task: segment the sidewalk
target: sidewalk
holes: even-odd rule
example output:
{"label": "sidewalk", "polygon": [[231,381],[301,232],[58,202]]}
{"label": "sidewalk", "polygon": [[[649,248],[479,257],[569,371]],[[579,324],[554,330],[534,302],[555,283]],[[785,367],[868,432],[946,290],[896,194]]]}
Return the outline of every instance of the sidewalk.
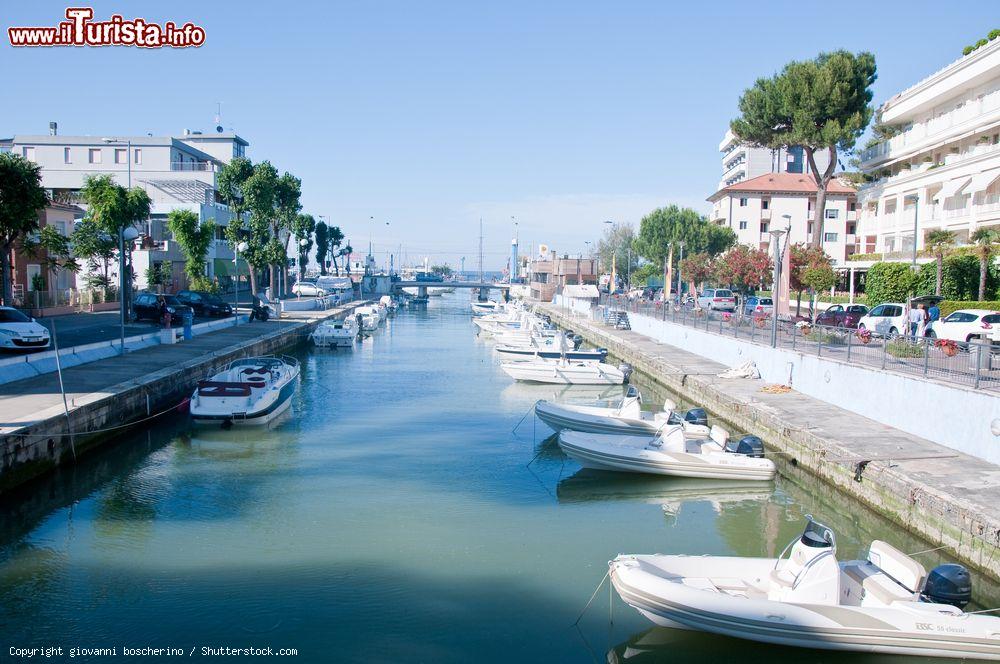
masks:
{"label": "sidewalk", "polygon": [[[1000,578],[1000,517],[995,506],[1000,505],[1000,467],[936,444],[800,393],[772,394],[760,392],[764,384],[761,380],[721,379],[715,375],[729,367],[631,331],[619,330],[583,318],[569,316],[558,306],[543,303],[538,307],[564,327],[569,327],[680,395],[711,410],[740,430],[759,435],[772,452],[778,452],[776,462],[806,469],[856,498],[884,516],[937,545],[948,545],[954,554],[996,578]],[[861,481],[854,480],[859,468]]]}

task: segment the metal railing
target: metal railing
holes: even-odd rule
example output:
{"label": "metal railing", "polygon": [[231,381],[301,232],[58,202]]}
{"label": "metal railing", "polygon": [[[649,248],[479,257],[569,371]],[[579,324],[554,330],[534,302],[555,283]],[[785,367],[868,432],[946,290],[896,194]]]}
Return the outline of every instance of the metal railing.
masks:
{"label": "metal railing", "polygon": [[[1000,391],[1000,344],[987,342],[961,342],[909,336],[882,336],[870,331],[868,335],[851,328],[816,325],[806,322],[795,323],[779,320],[776,347],[874,369],[924,377],[976,389]],[[732,313],[699,309],[639,299],[602,295],[600,303],[591,310],[593,320],[604,321],[607,311],[622,311],[645,316],[767,346],[771,344],[771,318],[769,314],[744,315],[738,310]]]}

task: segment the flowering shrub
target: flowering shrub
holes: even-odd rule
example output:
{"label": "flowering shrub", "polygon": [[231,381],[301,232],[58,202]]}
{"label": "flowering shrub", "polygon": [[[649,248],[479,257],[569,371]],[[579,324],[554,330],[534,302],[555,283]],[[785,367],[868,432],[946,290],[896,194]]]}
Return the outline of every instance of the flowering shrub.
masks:
{"label": "flowering shrub", "polygon": [[856,338],[863,344],[868,344],[872,339],[872,335],[871,331],[865,328],[859,328],[855,333]]}
{"label": "flowering shrub", "polygon": [[956,341],[949,339],[937,339],[934,343],[935,347],[941,349],[946,355],[951,356],[955,355],[958,350],[958,345]]}

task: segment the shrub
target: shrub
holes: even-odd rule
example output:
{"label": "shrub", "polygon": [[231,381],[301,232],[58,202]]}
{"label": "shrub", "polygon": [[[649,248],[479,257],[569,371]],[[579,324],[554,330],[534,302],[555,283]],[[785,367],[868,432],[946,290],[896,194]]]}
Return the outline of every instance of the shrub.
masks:
{"label": "shrub", "polygon": [[898,339],[887,343],[885,347],[887,352],[895,357],[904,358],[911,358],[922,357],[924,353],[923,346]]}
{"label": "shrub", "polygon": [[[950,255],[943,262],[941,295],[950,300],[975,300],[978,294],[979,274],[979,257],[966,252]],[[917,295],[929,295],[934,293],[936,274],[936,264],[932,262],[922,265],[916,278],[915,291]],[[1000,272],[994,264],[988,271],[986,292],[988,297],[994,294],[1000,284]]]}
{"label": "shrub", "polygon": [[908,264],[894,262],[880,262],[875,264],[869,269],[865,283],[866,298],[869,306],[874,306],[884,302],[900,302],[905,301],[912,288],[914,276]]}
{"label": "shrub", "polygon": [[1000,301],[944,300],[938,304],[941,313],[941,317],[943,318],[960,309],[984,309],[1000,311]]}

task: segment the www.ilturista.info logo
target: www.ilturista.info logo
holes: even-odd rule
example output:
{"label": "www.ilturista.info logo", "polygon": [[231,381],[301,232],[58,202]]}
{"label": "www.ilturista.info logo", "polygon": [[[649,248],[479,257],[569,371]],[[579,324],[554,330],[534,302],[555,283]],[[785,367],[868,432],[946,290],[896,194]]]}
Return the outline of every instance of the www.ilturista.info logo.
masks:
{"label": "www.ilturista.info logo", "polygon": [[106,21],[93,21],[94,10],[89,7],[69,7],[65,12],[66,20],[53,27],[9,27],[7,31],[11,46],[19,47],[92,46],[131,46],[145,48],[176,48],[199,47],[206,41],[205,29],[190,22],[180,26],[170,20],[162,25],[139,18],[128,20],[116,14]]}

